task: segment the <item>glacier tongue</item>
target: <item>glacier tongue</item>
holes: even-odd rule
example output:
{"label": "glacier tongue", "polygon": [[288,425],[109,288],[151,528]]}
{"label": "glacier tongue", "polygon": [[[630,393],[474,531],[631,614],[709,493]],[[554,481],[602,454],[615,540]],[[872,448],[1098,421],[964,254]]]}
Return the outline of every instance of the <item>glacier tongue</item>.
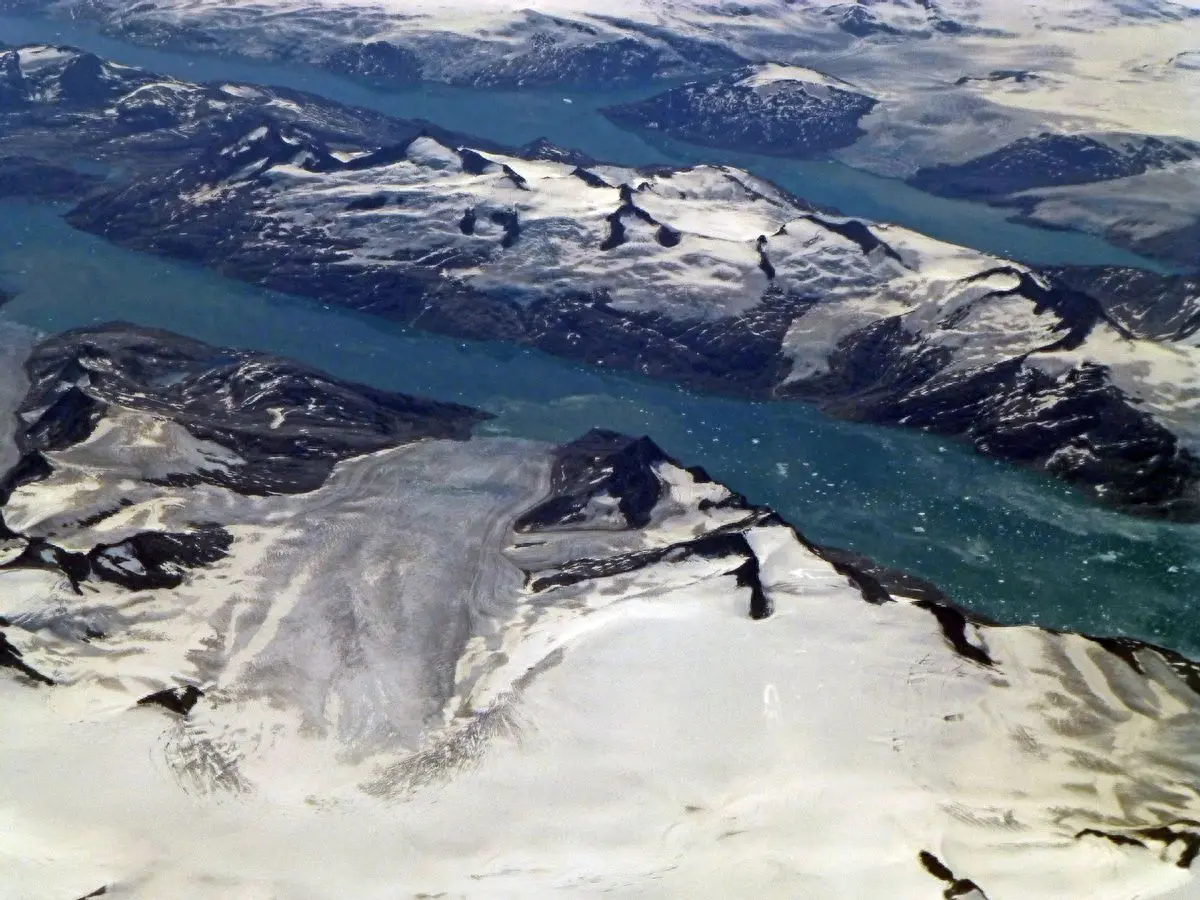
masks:
{"label": "glacier tongue", "polygon": [[[16,539],[80,556],[99,546],[124,582],[39,557],[0,562],[0,698],[9,724],[0,740],[1,897],[108,895],[133,898],[481,896],[515,898],[599,892],[641,896],[1108,898],[1200,895],[1191,875],[1200,809],[1195,782],[1200,669],[1180,656],[1139,643],[992,625],[960,612],[932,586],[811,543],[776,515],[667,456],[651,442],[597,430],[561,448],[507,438],[423,436],[343,456],[312,490],[254,493],[227,472],[255,464],[256,430],[227,428],[229,420],[290,419],[310,402],[287,361],[207,349],[213,368],[202,371],[172,335],[112,327],[39,344],[31,371],[66,371],[80,346],[128,346],[209,386],[212,408],[125,396],[137,409],[113,403],[113,386],[138,376],[129,356],[110,354],[104,380],[72,379],[82,393],[107,398],[98,420],[84,403],[69,407],[84,423],[65,423],[0,511]],[[189,535],[207,527],[229,535],[220,552],[168,561],[175,583],[146,582],[153,536]],[[304,378],[343,399],[349,435],[372,413],[361,388],[306,372]],[[248,365],[273,386],[270,400],[234,390]],[[419,400],[374,394],[371,402],[426,417]],[[19,343],[3,358],[7,372],[30,353]],[[150,385],[168,393],[181,382],[161,377]]]}

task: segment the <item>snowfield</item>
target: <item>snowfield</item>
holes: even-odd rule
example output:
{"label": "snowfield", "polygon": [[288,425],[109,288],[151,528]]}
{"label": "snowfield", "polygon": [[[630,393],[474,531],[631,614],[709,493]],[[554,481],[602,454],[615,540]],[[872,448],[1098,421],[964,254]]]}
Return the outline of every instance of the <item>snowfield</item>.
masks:
{"label": "snowfield", "polygon": [[[108,1],[55,0],[50,13],[93,20],[134,40],[175,42],[277,59],[301,57],[320,64],[348,45],[388,44],[408,54],[420,77],[455,82],[501,80],[552,81],[586,76],[578,64],[586,49],[595,64],[597,49],[627,54],[631,74],[680,75],[733,67],[723,48],[742,61],[806,66],[857,84],[873,94],[916,106],[935,102],[924,94],[949,90],[960,76],[983,75],[999,70],[1031,70],[1046,77],[1015,91],[998,82],[972,81],[959,93],[1005,110],[1018,125],[1024,112],[1061,123],[1090,121],[1090,129],[1200,138],[1200,104],[1187,102],[1200,87],[1186,59],[1200,47],[1200,9],[1187,2],[1145,0],[1118,5],[1107,0],[1074,0],[1058,3],[1013,3],[1008,0],[896,0],[859,4],[814,0],[802,4],[765,0],[724,6],[684,0],[662,3],[627,0],[599,9],[589,0],[533,0],[517,8],[488,0],[337,0],[238,0],[171,0],[134,6]],[[8,0],[3,8],[44,13],[47,4]]]}
{"label": "snowfield", "polygon": [[[503,438],[420,438],[340,461],[316,490],[255,495],[235,488],[277,462],[254,455],[274,416],[303,415],[294,371],[275,359],[244,357],[231,368],[194,369],[205,348],[162,333],[112,328],[67,336],[39,350],[31,396],[6,396],[4,453],[13,458],[12,423],[23,422],[16,442],[45,461],[45,475],[22,481],[2,510],[23,528],[8,541],[44,548],[0,569],[4,710],[0,896],[167,898],[398,896],[544,897],[561,895],[831,897],[1200,897],[1191,873],[1200,803],[1194,776],[1200,671],[1181,657],[1137,644],[972,622],[931,586],[809,544],[787,524],[640,441],[598,431],[562,448]],[[198,522],[231,538],[219,555],[177,564],[172,585],[149,584],[160,567],[149,536],[197,534]],[[258,373],[260,394],[203,409],[190,384],[233,387],[249,367]],[[105,546],[124,574],[80,574],[58,551]],[[31,413],[27,403],[74,388],[105,406],[88,435],[77,400]],[[11,376],[29,352],[28,337],[6,333],[4,367]],[[155,375],[127,368],[132,347],[151,354]],[[68,434],[51,449],[30,451],[43,434]],[[226,434],[220,450],[193,432]],[[324,386],[349,399],[355,386]]]}
{"label": "snowfield", "polygon": [[[107,0],[0,0],[0,12],[67,18],[141,44],[310,65],[393,88],[429,80],[485,89],[564,89],[574,93],[687,81],[684,90],[715,95],[683,117],[682,104],[666,99],[620,124],[720,150],[800,156],[827,155],[875,174],[906,179],[922,189],[1029,211],[1021,189],[1055,187],[1059,164],[1026,157],[1018,165],[1033,175],[1028,185],[981,193],[940,188],[941,167],[964,166],[1023,145],[1065,137],[1124,142],[1151,138],[1181,147],[1181,156],[1152,163],[1151,172],[1200,155],[1200,11],[1191,2],[1084,0],[1053,4],[1004,0],[881,0],[869,3],[768,0],[734,4],[625,2],[600,9],[586,0],[550,0],[514,8],[488,0],[406,3],[383,0],[263,0],[229,3],[212,0],[167,0],[149,5]],[[1189,211],[1175,228],[1159,225],[1181,217],[1164,182],[1130,184],[1144,202],[1125,206],[1115,226],[1104,214],[1067,214],[1049,205],[1037,220],[1096,234],[1137,252],[1191,267],[1200,251],[1200,221]],[[1135,171],[1121,176],[1085,172],[1067,185],[1112,182],[1119,193]],[[783,72],[806,73],[807,90],[788,90]],[[731,88],[726,85],[749,65],[767,73]],[[770,93],[769,103],[746,102],[745,85]],[[659,114],[659,107],[674,108],[688,128]]]}

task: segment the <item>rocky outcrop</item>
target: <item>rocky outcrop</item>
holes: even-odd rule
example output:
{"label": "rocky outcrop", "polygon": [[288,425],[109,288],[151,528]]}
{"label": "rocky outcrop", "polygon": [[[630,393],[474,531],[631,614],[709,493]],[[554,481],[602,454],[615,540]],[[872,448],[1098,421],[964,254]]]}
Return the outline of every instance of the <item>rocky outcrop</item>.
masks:
{"label": "rocky outcrop", "polygon": [[[313,372],[266,390],[280,420],[305,420],[348,453],[311,490],[262,496],[232,478],[163,479],[162,472],[253,464],[256,433],[229,424],[256,404],[238,393],[226,351],[165,334],[113,326],[49,340],[34,349],[27,411],[46,400],[48,374],[103,397],[103,406],[65,403],[39,479],[12,478],[0,514],[39,544],[43,566],[0,565],[0,698],[12,723],[0,743],[22,855],[10,862],[6,882],[76,897],[102,883],[148,900],[166,883],[199,898],[276,881],[315,896],[329,896],[327,845],[335,839],[378,854],[368,877],[352,864],[331,890],[379,879],[407,893],[457,891],[481,880],[531,896],[561,883],[554,861],[603,839],[615,848],[589,867],[586,884],[679,893],[700,876],[754,886],[756,896],[809,885],[834,845],[839,863],[822,895],[850,899],[866,885],[895,897],[1027,895],[1043,886],[1043,868],[1012,864],[1011,839],[1088,897],[1160,896],[1191,878],[1199,803],[1190,735],[1200,712],[1200,668],[1182,655],[1126,638],[1096,638],[991,623],[959,608],[935,586],[850,552],[814,545],[781,517],[674,459],[649,440],[598,429],[562,446],[490,436],[451,439],[433,434],[374,450],[360,438],[387,409],[431,410],[429,400],[364,401],[358,390]],[[219,855],[144,852],[151,835],[174,848],[205,832],[240,845],[252,834],[275,848],[249,868]],[[181,402],[179,375],[216,395],[209,404]],[[1102,777],[1122,799],[1079,789],[1080,778]],[[52,556],[90,564],[77,584]],[[100,771],[105,785],[79,801],[75,781],[93,786]],[[256,364],[295,374],[295,364],[260,357]],[[307,466],[302,445],[277,448]],[[813,821],[832,837],[813,846]],[[103,832],[102,851],[78,836]],[[774,865],[786,849],[796,868]]]}
{"label": "rocky outcrop", "polygon": [[1176,163],[1200,158],[1200,144],[1187,141],[1125,135],[1065,135],[1043,134],[1022,139],[983,156],[955,165],[942,165],[920,169],[909,179],[909,183],[923,190],[942,196],[999,203],[1011,202],[1012,195],[1039,188],[1058,187],[1127,178]]}
{"label": "rocky outcrop", "polygon": [[82,131],[130,161],[130,180],[91,194],[68,215],[70,223],[123,245],[195,261],[231,276],[446,334],[530,345],[567,357],[744,397],[806,399],[841,417],[931,430],[970,441],[980,452],[1047,470],[1124,509],[1186,520],[1199,516],[1197,436],[1189,423],[1187,392],[1198,375],[1195,347],[1127,326],[1090,293],[1028,268],[900,228],[824,213],[742,170],[713,166],[644,170],[612,166],[538,142],[515,152],[417,122],[386,120],[380,131],[397,139],[380,147],[369,140],[381,117],[319,101],[232,86],[162,85],[136,70],[116,70],[134,95],[151,88],[173,98],[175,127],[131,133],[109,116],[76,108],[60,127],[13,112],[3,141],[69,158]]}
{"label": "rocky outcrop", "polygon": [[638,131],[736,151],[800,158],[821,156],[854,143],[864,133],[857,123],[876,106],[876,100],[833,78],[809,70],[779,66],[766,66],[740,70],[716,80],[686,84],[644,100],[608,108],[602,111],[614,123]]}

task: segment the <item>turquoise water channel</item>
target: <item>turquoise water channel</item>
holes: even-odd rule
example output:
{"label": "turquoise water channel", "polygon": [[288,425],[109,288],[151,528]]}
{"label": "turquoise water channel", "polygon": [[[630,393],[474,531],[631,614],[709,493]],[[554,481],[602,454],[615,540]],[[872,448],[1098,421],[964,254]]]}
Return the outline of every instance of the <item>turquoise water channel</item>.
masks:
{"label": "turquoise water channel", "polygon": [[1200,529],[1131,518],[1093,506],[1054,481],[977,456],[953,443],[917,433],[835,422],[800,403],[764,403],[715,398],[567,362],[513,347],[455,341],[390,325],[381,320],[228,281],[208,271],[115,247],[68,227],[51,207],[0,202],[0,284],[19,293],[0,312],[0,318],[51,331],[117,319],[166,328],[219,344],[274,351],[372,385],[477,405],[497,415],[483,430],[558,441],[570,439],[595,425],[649,436],[687,464],[698,464],[755,501],[773,506],[814,540],[845,546],[934,580],[964,605],[1001,620],[1149,639],[1200,655],[1200,618],[1189,609],[1191,588],[1200,572]]}
{"label": "turquoise water channel", "polygon": [[[67,227],[51,207],[0,202],[0,286],[19,292],[0,317],[49,331],[118,319],[167,328],[215,343],[273,351],[372,385],[473,404],[497,415],[482,429],[562,442],[596,426],[649,435],[687,464],[699,464],[756,502],[772,505],[814,540],[849,547],[936,581],[962,604],[999,620],[1146,638],[1200,655],[1200,617],[1190,610],[1191,588],[1200,572],[1200,528],[1133,519],[1093,506],[1054,481],[976,456],[951,442],[915,433],[833,422],[803,404],[751,402],[715,398],[565,362],[531,350],[457,341],[403,329],[377,319],[231,282],[190,266],[120,249]],[[743,166],[814,202],[1033,263],[1153,264],[1095,238],[1016,225],[988,207],[927,196],[900,183],[829,162],[797,162],[663,143],[654,146],[609,124],[596,109],[638,96],[639,92],[567,94],[561,91],[486,92],[435,85],[385,92],[314,70],[133,46],[72,23],[0,17],[0,41],[68,43],[125,63],[192,80],[232,80],[281,85],[518,145],[541,136],[607,160],[627,164],[721,162]]]}

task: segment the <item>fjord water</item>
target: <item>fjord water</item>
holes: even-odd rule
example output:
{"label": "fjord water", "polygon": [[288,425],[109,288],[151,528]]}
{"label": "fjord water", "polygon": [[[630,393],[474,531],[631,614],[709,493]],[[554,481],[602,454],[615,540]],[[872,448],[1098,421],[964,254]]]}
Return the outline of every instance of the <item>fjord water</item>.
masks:
{"label": "fjord water", "polygon": [[708,397],[555,359],[518,348],[469,343],[403,330],[380,320],[227,281],[209,271],[121,249],[69,228],[51,207],[0,202],[0,285],[17,293],[0,318],[50,332],[117,319],[175,330],[213,343],[273,351],[302,360],[350,380],[479,406],[497,415],[482,431],[561,441],[597,426],[651,436],[685,464],[698,464],[756,502],[770,504],[815,541],[845,546],[934,580],[965,606],[1002,621],[1140,637],[1200,655],[1200,619],[1185,607],[1200,568],[1200,529],[1140,520],[1094,507],[1055,482],[979,457],[947,441],[920,434],[833,422],[803,404],[750,402]]}
{"label": "fjord water", "polygon": [[[913,433],[836,423],[800,404],[754,403],[714,398],[583,367],[515,348],[463,343],[394,327],[373,318],[236,284],[203,270],[121,250],[68,228],[50,208],[3,202],[0,206],[0,286],[20,291],[0,317],[50,331],[117,319],[167,328],[218,344],[269,350],[306,361],[344,377],[384,387],[477,405],[498,415],[484,430],[561,441],[596,426],[649,435],[687,464],[699,464],[756,502],[771,504],[815,540],[851,548],[934,580],[965,605],[997,619],[1149,639],[1200,654],[1200,619],[1188,613],[1189,586],[1200,571],[1200,529],[1138,520],[1093,507],[1054,482],[976,456],[950,442]],[[904,185],[831,163],[801,163],[664,144],[654,147],[611,125],[595,110],[634,97],[634,93],[482,92],[433,85],[386,93],[317,71],[132,46],[72,23],[0,17],[0,41],[68,43],[116,60],[192,80],[234,80],[288,86],[516,145],[541,136],[607,160],[629,164],[723,161],[745,166],[810,200],[851,214],[892,221],[989,251],[1038,263],[1147,263],[1098,239],[1018,226],[986,207],[929,197]]]}
{"label": "fjord water", "polygon": [[102,34],[82,23],[0,16],[0,41],[12,44],[39,42],[69,44],[125,64],[192,81],[233,81],[289,87],[400,117],[426,119],[443,127],[516,147],[544,136],[560,146],[578,149],[602,161],[629,165],[721,163],[742,167],[781,186],[812,203],[856,216],[902,225],[941,239],[1032,264],[1114,264],[1168,270],[1168,266],[1117,248],[1094,236],[1043,230],[1006,221],[1004,211],[984,205],[933,197],[894,179],[882,178],[834,162],[790,160],[704,148],[666,139],[650,143],[610,123],[597,110],[664,90],[668,84],[634,90],[599,92],[566,90],[485,91],[431,84],[384,92],[308,67],[278,65],[137,46]]}

